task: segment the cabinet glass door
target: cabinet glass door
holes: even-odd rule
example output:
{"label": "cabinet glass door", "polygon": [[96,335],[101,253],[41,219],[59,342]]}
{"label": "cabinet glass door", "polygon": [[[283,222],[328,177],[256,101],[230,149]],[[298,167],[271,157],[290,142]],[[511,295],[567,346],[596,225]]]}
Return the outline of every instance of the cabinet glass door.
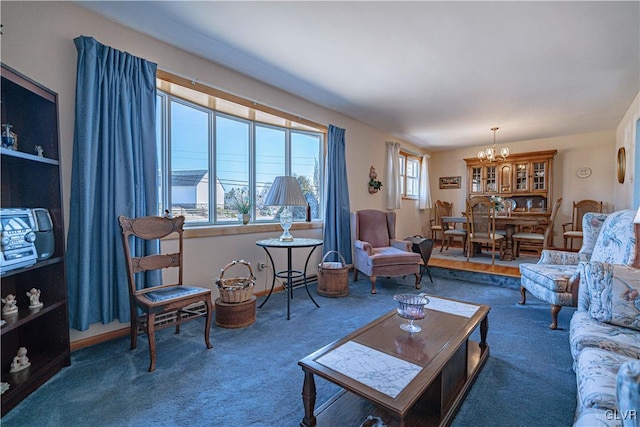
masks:
{"label": "cabinet glass door", "polygon": [[546,162],[533,162],[532,165],[533,174],[532,191],[546,191]]}
{"label": "cabinet glass door", "polygon": [[471,193],[483,193],[482,184],[482,167],[472,167],[470,175],[470,189]]}
{"label": "cabinet glass door", "polygon": [[500,193],[507,194],[512,193],[512,176],[511,178],[512,169],[511,164],[503,164],[499,167],[500,171]]}
{"label": "cabinet glass door", "polygon": [[526,192],[529,190],[528,185],[528,163],[515,163],[515,192]]}
{"label": "cabinet glass door", "polygon": [[497,192],[497,166],[486,166],[485,170],[486,172],[486,189],[485,191],[489,193],[493,192],[493,193]]}

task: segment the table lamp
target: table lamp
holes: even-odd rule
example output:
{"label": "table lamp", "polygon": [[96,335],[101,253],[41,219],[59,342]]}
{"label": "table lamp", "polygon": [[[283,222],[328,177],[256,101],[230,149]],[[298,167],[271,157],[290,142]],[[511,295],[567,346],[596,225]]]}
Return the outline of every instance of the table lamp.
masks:
{"label": "table lamp", "polygon": [[288,206],[306,206],[307,202],[302,192],[299,184],[296,178],[291,176],[278,176],[275,179],[264,202],[264,206],[283,206],[283,210],[280,214],[280,223],[283,229],[283,233],[279,238],[280,241],[293,241],[293,237],[289,232],[292,222],[292,214]]}

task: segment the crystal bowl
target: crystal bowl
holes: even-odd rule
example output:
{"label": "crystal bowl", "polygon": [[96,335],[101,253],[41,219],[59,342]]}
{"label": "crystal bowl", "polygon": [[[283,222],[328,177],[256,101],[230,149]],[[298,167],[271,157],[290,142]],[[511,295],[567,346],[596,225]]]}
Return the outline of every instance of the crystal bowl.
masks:
{"label": "crystal bowl", "polygon": [[429,299],[422,295],[406,294],[399,294],[394,296],[394,300],[398,302],[397,314],[401,317],[408,320],[409,322],[400,326],[404,330],[412,333],[421,331],[421,327],[413,324],[414,320],[419,320],[425,318],[424,306],[429,303]]}

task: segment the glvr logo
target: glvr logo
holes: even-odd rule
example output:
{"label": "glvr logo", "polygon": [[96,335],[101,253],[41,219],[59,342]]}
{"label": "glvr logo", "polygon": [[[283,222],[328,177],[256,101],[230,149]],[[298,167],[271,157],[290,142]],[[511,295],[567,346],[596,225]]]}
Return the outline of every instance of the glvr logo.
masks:
{"label": "glvr logo", "polygon": [[605,416],[607,420],[637,420],[637,412],[634,408],[630,410],[609,410],[605,411]]}

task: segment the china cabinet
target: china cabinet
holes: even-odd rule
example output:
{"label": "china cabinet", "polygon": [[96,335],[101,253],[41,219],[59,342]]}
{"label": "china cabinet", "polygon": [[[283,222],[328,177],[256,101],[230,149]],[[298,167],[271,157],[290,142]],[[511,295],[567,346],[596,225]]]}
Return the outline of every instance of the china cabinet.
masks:
{"label": "china cabinet", "polygon": [[[65,274],[65,251],[60,168],[57,94],[2,64],[1,69],[1,120],[3,125],[10,124],[16,143],[0,148],[1,172],[1,206],[6,214],[6,209],[31,209],[48,213],[49,220],[46,238],[51,242],[52,250],[45,255],[37,244],[39,258],[33,264],[8,267],[5,260],[1,278],[1,295],[6,301],[8,294],[16,298],[18,312],[2,314],[1,339],[1,377],[2,385],[1,406],[3,415],[65,366],[70,365],[70,354],[67,297]],[[31,288],[39,289],[42,306],[29,308]],[[18,360],[28,360],[28,367],[14,372]],[[7,227],[7,218],[3,216],[3,238]],[[34,219],[31,227],[37,230],[39,226]],[[36,233],[37,238],[45,238],[45,233]],[[9,252],[3,245],[2,257]],[[21,353],[26,349],[26,358]]]}

